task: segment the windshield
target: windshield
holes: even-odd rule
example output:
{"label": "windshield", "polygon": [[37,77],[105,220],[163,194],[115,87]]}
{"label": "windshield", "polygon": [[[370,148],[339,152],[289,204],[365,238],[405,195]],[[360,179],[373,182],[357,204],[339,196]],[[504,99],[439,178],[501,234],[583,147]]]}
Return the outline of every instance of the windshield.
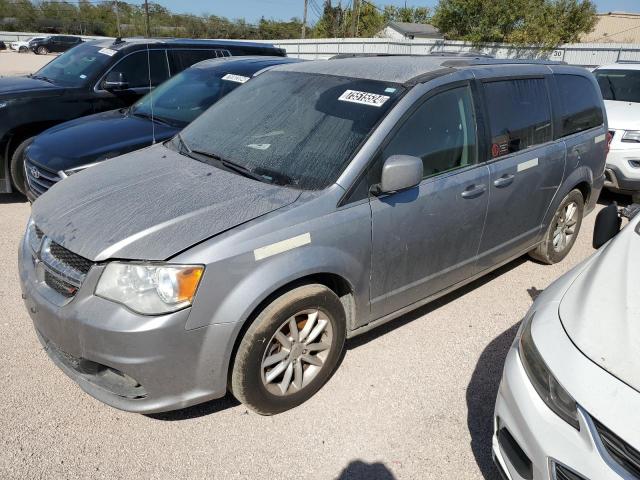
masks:
{"label": "windshield", "polygon": [[96,46],[87,44],[81,44],[64,53],[53,60],[33,75],[33,77],[45,79],[54,83],[66,86],[81,86],[93,79],[105,68],[112,58],[108,55],[100,52],[100,48]]}
{"label": "windshield", "polygon": [[228,93],[242,84],[240,82],[223,79],[227,73],[213,72],[209,69],[190,68],[175,76],[145,96],[131,108],[131,114],[139,116],[148,117],[152,116],[160,121],[182,128],[194,120],[210,106]]}
{"label": "windshield", "polygon": [[220,101],[183,131],[182,138],[188,149],[226,160],[272,182],[310,190],[322,189],[334,182],[364,139],[400,96],[404,88],[396,84],[323,75],[274,71],[262,74]]}
{"label": "windshield", "polygon": [[599,84],[604,100],[610,100],[640,103],[640,70],[623,70],[613,69],[611,70],[596,70],[595,75]]}

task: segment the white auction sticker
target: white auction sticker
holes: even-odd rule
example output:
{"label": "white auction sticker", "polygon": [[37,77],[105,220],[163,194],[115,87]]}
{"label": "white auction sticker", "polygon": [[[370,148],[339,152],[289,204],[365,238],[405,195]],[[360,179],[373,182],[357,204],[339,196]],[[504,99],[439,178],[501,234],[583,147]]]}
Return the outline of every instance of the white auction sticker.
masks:
{"label": "white auction sticker", "polygon": [[223,81],[224,80],[230,81],[238,83],[246,83],[251,78],[247,77],[233,74],[227,74],[222,77]]}
{"label": "white auction sticker", "polygon": [[339,98],[340,101],[355,103],[377,107],[380,107],[391,97],[383,95],[366,92],[357,91],[351,90],[346,90]]}
{"label": "white auction sticker", "polygon": [[118,51],[107,48],[103,48],[98,51],[98,52],[105,55],[110,56],[110,57],[116,54],[117,52]]}

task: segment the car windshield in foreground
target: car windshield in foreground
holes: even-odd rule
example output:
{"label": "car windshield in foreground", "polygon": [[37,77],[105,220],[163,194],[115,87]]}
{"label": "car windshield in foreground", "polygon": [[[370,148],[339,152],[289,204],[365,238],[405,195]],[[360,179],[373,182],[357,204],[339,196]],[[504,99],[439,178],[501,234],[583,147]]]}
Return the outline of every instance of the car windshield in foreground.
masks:
{"label": "car windshield in foreground", "polygon": [[193,121],[211,105],[240,85],[239,81],[231,81],[223,77],[232,78],[226,72],[212,71],[210,69],[192,68],[186,70],[167,81],[137,102],[131,109],[131,115],[149,118],[153,117],[159,121],[182,128]]}
{"label": "car windshield in foreground", "polygon": [[100,52],[101,48],[93,45],[86,44],[82,44],[69,50],[56,58],[46,65],[31,77],[44,79],[53,83],[71,87],[82,86],[99,74],[107,65],[112,58],[108,55]]}
{"label": "car windshield in foreground", "polygon": [[404,88],[397,84],[324,75],[272,71],[260,75],[218,102],[182,132],[182,140],[190,151],[213,158],[222,159],[236,167],[262,177],[264,181],[307,190],[323,189],[334,182],[365,138],[401,95]]}
{"label": "car windshield in foreground", "polygon": [[614,69],[608,70],[604,69],[595,71],[595,75],[605,100],[610,100],[640,103],[640,70],[630,70]]}

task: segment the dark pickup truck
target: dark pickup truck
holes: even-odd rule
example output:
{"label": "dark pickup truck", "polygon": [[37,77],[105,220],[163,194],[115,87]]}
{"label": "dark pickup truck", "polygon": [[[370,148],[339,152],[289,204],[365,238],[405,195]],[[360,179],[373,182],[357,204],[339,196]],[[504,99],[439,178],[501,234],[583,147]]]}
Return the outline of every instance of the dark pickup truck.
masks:
{"label": "dark pickup truck", "polygon": [[35,136],[47,129],[60,123],[80,117],[104,111],[127,107],[156,86],[197,62],[211,58],[241,55],[255,55],[286,56],[285,51],[270,44],[219,40],[159,39],[107,39],[83,43],[59,56],[36,73],[28,76],[0,78],[0,194],[17,190],[24,194],[24,179],[23,152]]}

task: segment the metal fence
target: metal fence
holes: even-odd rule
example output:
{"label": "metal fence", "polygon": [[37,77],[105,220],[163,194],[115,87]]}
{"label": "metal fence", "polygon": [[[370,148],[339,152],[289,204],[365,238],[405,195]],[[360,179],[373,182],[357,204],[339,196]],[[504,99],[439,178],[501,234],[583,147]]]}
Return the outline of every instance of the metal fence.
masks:
{"label": "metal fence", "polygon": [[[272,43],[286,50],[289,56],[307,59],[324,59],[340,54],[368,53],[373,54],[409,54],[416,55],[440,52],[461,52],[478,51],[504,59],[520,59],[543,58],[567,62],[571,64],[589,67],[624,61],[640,61],[640,44],[588,43],[562,45],[555,50],[549,51],[533,46],[516,47],[512,45],[495,43],[478,46],[458,41],[422,39],[400,41],[381,38],[347,38],[343,39],[301,39],[273,41],[265,40],[266,43]],[[7,42],[26,39],[30,37],[48,35],[29,32],[0,32],[0,40]],[[100,37],[82,37],[87,39]]]}

